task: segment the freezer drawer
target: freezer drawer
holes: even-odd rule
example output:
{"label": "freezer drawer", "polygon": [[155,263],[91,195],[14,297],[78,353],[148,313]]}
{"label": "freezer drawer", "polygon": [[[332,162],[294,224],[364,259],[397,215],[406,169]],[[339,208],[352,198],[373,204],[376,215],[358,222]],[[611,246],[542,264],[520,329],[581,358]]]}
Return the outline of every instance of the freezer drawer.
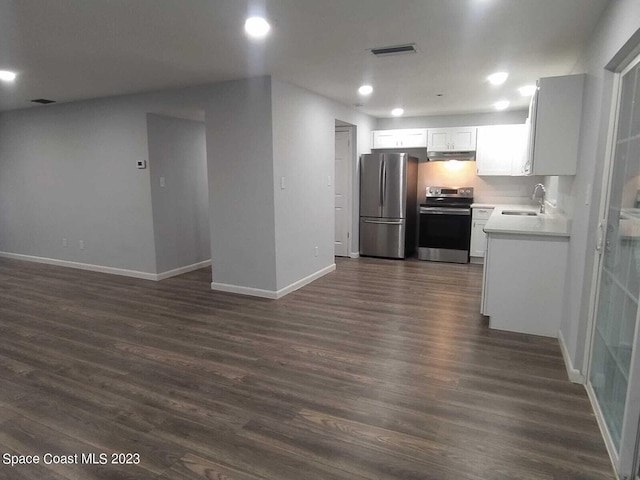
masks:
{"label": "freezer drawer", "polygon": [[372,218],[360,217],[360,256],[367,256],[397,258],[405,258],[405,243],[406,225],[404,219],[394,219]]}

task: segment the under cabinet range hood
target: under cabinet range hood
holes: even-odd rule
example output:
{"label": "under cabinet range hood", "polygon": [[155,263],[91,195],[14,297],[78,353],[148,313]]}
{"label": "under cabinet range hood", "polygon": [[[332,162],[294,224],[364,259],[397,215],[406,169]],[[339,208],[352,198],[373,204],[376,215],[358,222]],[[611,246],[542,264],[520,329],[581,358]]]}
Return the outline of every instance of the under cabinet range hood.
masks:
{"label": "under cabinet range hood", "polygon": [[427,151],[427,161],[447,161],[451,160],[462,161],[475,161],[476,157],[476,151]]}

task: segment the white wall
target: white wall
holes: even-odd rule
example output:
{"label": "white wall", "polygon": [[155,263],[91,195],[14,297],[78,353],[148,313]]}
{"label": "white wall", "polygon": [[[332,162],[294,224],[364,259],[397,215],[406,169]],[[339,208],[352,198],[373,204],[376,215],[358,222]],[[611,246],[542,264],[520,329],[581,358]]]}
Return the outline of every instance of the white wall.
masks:
{"label": "white wall", "polygon": [[425,186],[466,187],[474,187],[474,201],[478,203],[511,204],[528,204],[532,203],[531,197],[535,184],[542,182],[543,177],[535,176],[526,176],[508,177],[500,176],[490,177],[476,175],[476,162],[460,162],[455,166],[456,170],[452,170],[447,162],[421,162],[419,166],[418,181],[418,202],[424,202]]}
{"label": "white wall", "polygon": [[[604,163],[611,108],[613,74],[605,69],[614,58],[625,52],[629,52],[632,45],[640,43],[640,3],[636,0],[613,0],[607,7],[589,42],[581,61],[576,67],[574,73],[587,72],[584,96],[578,170],[573,181],[561,177],[559,183],[559,196],[572,199],[571,205],[564,205],[573,217],[570,245],[570,253],[567,271],[566,300],[561,330],[575,368],[582,370],[586,367],[583,363],[584,348],[587,335],[588,319],[594,260],[595,236],[602,183]],[[627,44],[634,34],[636,39]]]}
{"label": "white wall", "polygon": [[207,133],[207,148],[210,204],[211,246],[213,282],[219,286],[228,285],[273,292],[277,291],[273,176],[274,166],[272,129],[271,80],[268,76],[254,79],[217,84],[215,89],[208,93],[205,112]]}
{"label": "white wall", "polygon": [[[200,122],[152,114],[147,114],[147,121],[149,160],[156,259],[156,271],[160,273],[195,264],[210,259],[209,211],[206,144],[204,122]],[[164,181],[164,188],[161,184],[161,177]]]}
{"label": "white wall", "polygon": [[[155,272],[155,256],[149,175],[148,170],[137,170],[135,161],[147,158],[145,114],[115,101],[94,101],[50,106],[10,112],[0,113],[0,251],[146,272]],[[79,240],[84,240],[85,249],[79,249]],[[67,238],[68,246],[63,248],[63,238]]]}
{"label": "white wall", "polygon": [[[326,212],[333,207],[333,197],[317,211],[312,211],[316,223],[310,226],[284,218],[279,237],[292,248],[281,248],[281,281],[277,281],[274,169],[274,149],[278,155],[277,166],[287,177],[292,172],[303,182],[314,182],[318,173],[333,175],[335,119],[357,126],[357,154],[369,152],[370,133],[376,120],[351,108],[276,80],[277,122],[277,144],[274,148],[271,77],[261,77],[182,89],[175,89],[0,113],[0,251],[70,261],[153,274],[170,266],[156,259],[150,169],[137,170],[136,160],[149,160],[147,113],[204,111],[206,120],[207,167],[213,284],[276,292],[279,285],[302,279],[317,263],[294,264],[304,244],[322,241],[320,262],[326,263],[333,254],[333,210],[330,223]],[[353,244],[357,251],[358,173],[356,161],[353,166]],[[306,192],[298,191],[290,200],[314,208]],[[318,162],[298,166],[300,152],[309,153]],[[85,240],[85,250],[78,249],[78,240]],[[62,238],[68,238],[69,247],[62,247]],[[290,131],[295,131],[298,137],[289,139]],[[317,223],[327,227],[318,231]]]}
{"label": "white wall", "polygon": [[[278,290],[334,264],[334,233],[335,119],[356,125],[357,155],[369,152],[370,134],[374,120],[333,101],[298,87],[273,79],[272,84],[274,161],[273,184],[275,199],[277,275]],[[354,204],[352,228],[352,250],[357,251],[358,199],[358,181],[357,161],[353,166],[353,196]],[[281,177],[285,177],[285,190],[281,189]],[[314,249],[317,245],[319,251],[316,258]]]}

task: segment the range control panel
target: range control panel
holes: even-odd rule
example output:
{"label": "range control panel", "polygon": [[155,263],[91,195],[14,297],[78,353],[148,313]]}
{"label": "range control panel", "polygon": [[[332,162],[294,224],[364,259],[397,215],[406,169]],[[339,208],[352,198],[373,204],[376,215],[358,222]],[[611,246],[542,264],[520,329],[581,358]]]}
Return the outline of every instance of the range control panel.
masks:
{"label": "range control panel", "polygon": [[449,187],[441,187],[427,186],[426,189],[426,197],[448,197],[469,198],[473,198],[473,187],[459,187],[455,188]]}

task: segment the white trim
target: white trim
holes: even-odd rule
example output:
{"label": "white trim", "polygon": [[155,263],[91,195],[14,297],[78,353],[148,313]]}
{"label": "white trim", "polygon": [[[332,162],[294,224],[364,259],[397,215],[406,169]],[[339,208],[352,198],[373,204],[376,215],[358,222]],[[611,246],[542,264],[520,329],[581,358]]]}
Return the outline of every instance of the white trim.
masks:
{"label": "white trim", "polygon": [[360,256],[359,252],[351,252],[349,255],[350,258],[355,259],[359,258]]}
{"label": "white trim", "polygon": [[211,289],[213,290],[225,292],[271,299],[279,299],[292,292],[301,288],[323,276],[331,272],[335,271],[336,267],[335,263],[334,263],[304,278],[293,283],[288,286],[276,291],[260,289],[235,285],[225,284],[214,282],[211,283]]}
{"label": "white trim", "polygon": [[276,298],[281,298],[290,293],[301,288],[306,285],[322,277],[323,276],[336,270],[336,264],[334,263],[304,278],[293,283],[288,286],[281,289],[276,292]]}
{"label": "white trim", "polygon": [[595,393],[589,381],[585,386],[586,391],[596,418],[597,423],[605,443],[606,448],[615,473],[617,474],[617,466],[619,461],[614,444],[607,427],[605,423],[604,417],[597,401]]}
{"label": "white trim", "polygon": [[226,284],[215,282],[211,282],[211,289],[217,291],[258,297],[272,299],[277,299],[277,292],[269,290],[258,289],[254,288],[235,285]]}
{"label": "white trim", "polygon": [[98,265],[82,263],[64,260],[5,252],[0,252],[0,257],[33,262],[71,268],[130,277],[148,280],[157,280],[157,274],[110,267]]}
{"label": "white trim", "polygon": [[561,330],[558,330],[558,339],[568,376],[569,380],[573,383],[584,384],[586,379],[578,369],[574,368],[572,360],[567,347]]}
{"label": "white trim", "polygon": [[160,281],[172,277],[180,275],[194,271],[211,265],[211,259],[203,261],[164,272],[157,274],[155,280]]}
{"label": "white trim", "polygon": [[[601,189],[604,193],[600,200],[597,229],[605,228],[608,220],[607,215],[610,195],[613,165],[614,165],[615,144],[619,111],[621,99],[621,77],[619,73],[614,75],[612,89],[614,93],[611,104],[609,126],[607,134],[606,150]],[[590,377],[591,365],[591,359],[595,335],[597,308],[602,271],[602,253],[596,250],[593,252],[594,262],[587,320],[587,326],[585,342],[585,350],[583,356],[583,366],[586,378]],[[605,238],[601,239],[604,243]]]}
{"label": "white trim", "polygon": [[[336,132],[347,132],[349,135],[348,139],[350,148],[351,149],[350,153],[347,185],[348,183],[347,194],[347,207],[346,205],[347,217],[346,221],[347,225],[347,232],[348,238],[346,248],[348,253],[352,247],[353,231],[352,233],[353,221],[353,168],[357,160],[357,152],[355,138],[355,125],[351,125],[347,126],[343,126],[335,127],[334,134],[334,141]],[[336,181],[335,176],[335,157],[334,160],[334,185]],[[334,225],[335,223],[335,216],[334,218]]]}

